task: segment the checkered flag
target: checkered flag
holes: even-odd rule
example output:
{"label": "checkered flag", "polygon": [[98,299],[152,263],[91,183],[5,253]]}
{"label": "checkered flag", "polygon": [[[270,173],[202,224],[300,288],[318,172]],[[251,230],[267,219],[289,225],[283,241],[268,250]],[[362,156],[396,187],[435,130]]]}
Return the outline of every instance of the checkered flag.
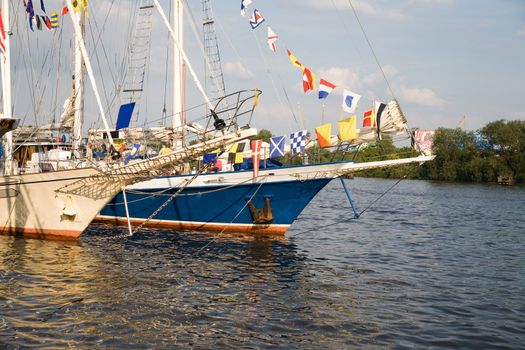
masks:
{"label": "checkered flag", "polygon": [[292,154],[296,154],[299,153],[304,152],[305,148],[307,132],[307,130],[304,130],[292,133],[290,137],[291,141],[291,148]]}

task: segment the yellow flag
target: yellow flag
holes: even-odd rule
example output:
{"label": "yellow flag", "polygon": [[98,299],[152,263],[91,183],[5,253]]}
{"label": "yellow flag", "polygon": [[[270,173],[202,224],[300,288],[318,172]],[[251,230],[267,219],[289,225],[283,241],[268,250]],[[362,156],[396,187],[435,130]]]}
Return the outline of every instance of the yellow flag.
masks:
{"label": "yellow flag", "polygon": [[351,117],[338,122],[338,127],[339,137],[340,141],[350,141],[356,139],[358,135],[357,136],[357,132],[356,123],[357,119],[355,115]]}
{"label": "yellow flag", "polygon": [[255,93],[253,102],[253,106],[254,108],[258,106],[259,98],[259,96],[260,94],[258,90]]}
{"label": "yellow flag", "polygon": [[300,70],[304,70],[304,65],[300,63],[296,57],[292,54],[290,50],[287,49],[287,53],[291,63],[296,67],[302,69]]}
{"label": "yellow flag", "polygon": [[88,15],[88,11],[87,8],[88,4],[88,0],[81,0],[82,4],[82,7],[86,14],[86,16]]}
{"label": "yellow flag", "polygon": [[317,138],[319,146],[323,148],[326,147],[330,147],[332,146],[331,139],[331,123],[328,123],[315,128],[315,131],[317,135]]}

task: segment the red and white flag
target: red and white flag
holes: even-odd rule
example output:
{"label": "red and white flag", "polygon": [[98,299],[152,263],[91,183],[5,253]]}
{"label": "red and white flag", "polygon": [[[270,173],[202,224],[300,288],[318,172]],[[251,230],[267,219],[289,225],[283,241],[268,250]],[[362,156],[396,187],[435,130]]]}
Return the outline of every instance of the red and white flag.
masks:
{"label": "red and white flag", "polygon": [[4,43],[6,39],[6,35],[3,20],[3,15],[1,11],[0,12],[0,49],[5,55],[6,51],[5,45]]}
{"label": "red and white flag", "polygon": [[253,164],[253,176],[254,178],[258,177],[259,171],[260,157],[260,153],[262,145],[262,140],[252,140],[251,143],[252,156]]}
{"label": "red and white flag", "polygon": [[276,46],[275,42],[277,41],[278,37],[279,36],[275,34],[269,26],[268,29],[268,33],[267,37],[269,48],[274,52],[276,52]]}

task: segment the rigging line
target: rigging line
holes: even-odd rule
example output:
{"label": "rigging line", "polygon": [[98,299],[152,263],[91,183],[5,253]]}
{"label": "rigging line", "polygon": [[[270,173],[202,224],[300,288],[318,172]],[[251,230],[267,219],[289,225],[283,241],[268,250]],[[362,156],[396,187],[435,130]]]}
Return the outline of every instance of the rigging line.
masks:
{"label": "rigging line", "polygon": [[[213,243],[216,242],[219,237],[224,233],[228,226],[225,226],[216,236],[205,245],[196,252],[195,253],[191,255],[191,258],[195,257],[208,247]],[[264,182],[262,180],[256,190],[249,199],[235,216],[230,222],[229,224],[232,224],[248,205],[258,192],[262,186]]]}
{"label": "rigging line", "polygon": [[376,63],[380,70],[391,94],[393,99],[396,99],[395,95],[388,79],[381,65],[375,52],[369,39],[359,18],[356,10],[351,0],[347,0],[350,5],[363,34],[366,40],[374,58]]}
{"label": "rigging line", "polygon": [[[166,56],[165,63],[164,86],[163,108],[162,113],[162,124],[165,128],[166,125],[167,99],[167,90],[169,70],[169,58],[170,46],[166,44]],[[168,15],[168,19],[171,24],[172,8],[172,1],[169,1]],[[167,35],[167,39],[166,42],[168,42],[169,44],[170,38],[170,34],[168,31]],[[137,114],[137,118],[138,120],[138,116]]]}
{"label": "rigging line", "polygon": [[[377,198],[370,203],[367,207],[360,212],[358,218],[369,209],[389,192],[403,180],[407,178],[408,174],[406,174],[401,178],[397,181],[389,188]],[[322,228],[324,229],[328,227],[330,227],[344,223],[350,223],[354,222],[358,219],[354,217],[344,220],[334,222],[327,224],[323,224]],[[308,230],[307,230],[296,234],[291,236],[290,238],[294,238],[298,236],[318,230],[317,228],[313,228]]]}
{"label": "rigging line", "polygon": [[[268,73],[272,86],[281,106],[285,106],[279,94],[274,80],[272,74],[270,67],[267,60],[263,53],[261,46],[256,35],[252,29],[252,36],[253,36],[259,51],[260,56],[263,60],[265,65],[266,71]],[[288,102],[288,106],[293,117],[298,127],[301,127],[291,105],[283,83],[281,79],[281,86],[285,92],[286,98]],[[288,124],[289,129],[290,133],[292,130],[290,124]]]}

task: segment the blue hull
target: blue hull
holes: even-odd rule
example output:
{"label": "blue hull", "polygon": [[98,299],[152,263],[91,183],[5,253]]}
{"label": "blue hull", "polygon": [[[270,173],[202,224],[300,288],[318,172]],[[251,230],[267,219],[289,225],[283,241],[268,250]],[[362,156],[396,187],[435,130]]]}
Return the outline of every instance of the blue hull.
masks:
{"label": "blue hull", "polygon": [[[183,230],[193,230],[273,234],[284,234],[289,227],[318,192],[330,182],[330,177],[312,180],[263,183],[246,184],[230,187],[222,185],[211,187],[187,187],[152,218],[145,226],[166,227]],[[170,198],[178,189],[174,188],[160,196],[152,195],[164,189],[151,190],[139,194],[131,192],[126,192],[130,217],[133,224],[139,224],[148,218]],[[101,212],[98,221],[109,221],[115,224],[126,224],[126,215],[123,194],[119,193]],[[262,210],[268,198],[272,214],[272,220],[268,222],[255,224],[246,201],[250,200],[258,210]]]}

